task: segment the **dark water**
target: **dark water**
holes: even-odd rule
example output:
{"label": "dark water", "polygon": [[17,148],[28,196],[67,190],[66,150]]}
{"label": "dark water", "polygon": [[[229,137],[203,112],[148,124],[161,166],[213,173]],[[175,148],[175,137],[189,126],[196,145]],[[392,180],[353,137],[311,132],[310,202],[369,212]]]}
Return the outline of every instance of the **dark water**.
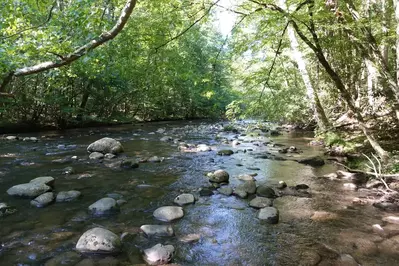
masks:
{"label": "dark water", "polygon": [[[341,191],[342,183],[315,178],[337,170],[330,164],[316,169],[290,160],[280,161],[265,159],[255,159],[255,155],[267,151],[276,151],[276,148],[256,144],[269,140],[289,146],[294,145],[303,151],[300,158],[323,153],[319,148],[308,146],[309,139],[300,134],[287,133],[274,138],[258,137],[246,139],[256,141],[241,144],[232,150],[254,149],[250,153],[239,152],[229,156],[217,156],[215,151],[198,153],[180,153],[176,144],[158,141],[164,134],[150,134],[160,128],[166,128],[166,134],[190,143],[206,143],[217,149],[233,147],[223,144],[216,138],[218,131],[209,124],[175,122],[105,128],[38,133],[39,143],[0,141],[0,201],[16,207],[19,212],[6,217],[0,217],[0,265],[75,265],[80,261],[88,258],[100,265],[112,265],[112,259],[101,256],[88,257],[75,252],[74,248],[80,235],[90,228],[102,226],[116,233],[131,232],[124,243],[124,251],[114,259],[121,265],[143,264],[140,251],[158,243],[175,245],[176,251],[174,263],[187,265],[339,265],[331,249],[339,253],[350,254],[362,265],[397,265],[397,258],[381,253],[377,246],[383,240],[372,232],[371,225],[379,223],[386,214],[370,206],[352,206],[352,199],[360,193]],[[142,224],[162,224],[151,216],[156,207],[173,204],[173,198],[183,192],[197,193],[201,186],[210,186],[204,174],[218,169],[226,169],[231,176],[230,183],[233,187],[240,182],[235,178],[240,174],[257,173],[257,184],[277,182],[283,180],[290,185],[305,183],[310,186],[313,198],[282,197],[274,202],[280,211],[280,222],[276,225],[265,224],[256,218],[257,210],[248,207],[249,199],[242,199],[216,194],[210,197],[202,197],[193,205],[184,207],[185,217],[172,223],[176,236],[167,238],[148,238],[136,233]],[[7,195],[6,190],[13,185],[28,182],[35,177],[48,175],[56,178],[54,191],[79,190],[83,196],[80,200],[67,203],[56,203],[44,208],[31,207],[28,199],[13,198]],[[166,159],[160,163],[142,163],[138,169],[124,170],[114,170],[88,160],[86,148],[90,143],[104,136],[116,138],[123,143],[126,157],[144,158],[156,155]],[[86,207],[110,193],[118,193],[126,202],[119,214],[103,217],[90,216]],[[328,212],[334,217],[325,221],[314,221],[309,218],[316,211]],[[180,237],[194,233],[202,236],[198,242],[184,243],[179,241]],[[72,157],[77,155],[78,159],[63,164],[53,163],[52,160]],[[75,174],[63,175],[62,168],[73,166]],[[90,177],[78,178],[83,174],[89,173]],[[51,133],[50,138],[40,138]]]}

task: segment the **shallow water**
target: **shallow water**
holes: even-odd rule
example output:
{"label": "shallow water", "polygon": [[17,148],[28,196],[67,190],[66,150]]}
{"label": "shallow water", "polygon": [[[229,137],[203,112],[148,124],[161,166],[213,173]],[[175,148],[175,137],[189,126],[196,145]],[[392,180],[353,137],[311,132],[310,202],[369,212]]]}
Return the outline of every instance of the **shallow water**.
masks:
{"label": "shallow water", "polygon": [[[80,234],[93,227],[102,226],[118,234],[130,232],[124,243],[124,252],[114,257],[122,265],[144,264],[140,251],[158,243],[174,245],[176,250],[173,263],[184,265],[336,265],[336,253],[351,254],[361,265],[396,265],[397,257],[380,253],[378,246],[382,239],[372,232],[371,225],[379,223],[386,214],[370,206],[352,206],[352,199],[361,193],[341,190],[342,183],[316,178],[336,170],[332,163],[316,169],[290,160],[283,161],[255,158],[259,153],[274,152],[278,149],[265,145],[256,146],[258,142],[244,143],[232,149],[239,152],[229,156],[217,156],[216,151],[196,153],[180,153],[176,144],[158,141],[166,134],[190,143],[206,143],[217,149],[232,148],[231,145],[221,145],[216,137],[218,130],[209,129],[209,124],[169,122],[141,125],[41,133],[37,135],[39,143],[0,141],[0,201],[16,207],[18,212],[6,217],[0,217],[0,265],[74,265],[87,258],[103,265],[112,265],[104,260],[105,256],[89,256],[76,253],[74,249]],[[185,217],[172,223],[176,236],[164,238],[147,238],[137,232],[142,224],[163,224],[152,217],[152,213],[158,206],[173,205],[173,198],[183,192],[197,193],[199,188],[209,186],[205,173],[223,168],[229,172],[232,187],[240,183],[236,178],[240,174],[256,173],[257,184],[274,183],[283,180],[289,185],[304,183],[309,185],[313,198],[282,197],[274,201],[280,212],[280,222],[276,225],[265,224],[256,218],[257,210],[248,207],[249,199],[242,199],[216,194],[210,197],[200,197],[195,204],[184,207]],[[13,198],[7,195],[6,190],[13,185],[28,182],[35,177],[48,175],[55,177],[55,192],[75,189],[82,192],[83,197],[77,201],[66,203],[56,203],[44,208],[31,207],[28,199]],[[142,163],[138,169],[124,170],[114,170],[88,160],[86,148],[90,143],[104,136],[116,138],[123,143],[125,150],[124,156],[143,158],[156,155],[166,159],[160,163]],[[102,217],[88,215],[87,206],[110,193],[115,193],[127,201],[119,214]],[[294,145],[304,152],[293,157],[305,157],[322,153],[321,148],[308,146],[309,139],[303,134],[286,133],[278,137],[259,137],[259,143],[269,140],[289,146]],[[333,214],[332,218],[324,221],[314,221],[309,219],[315,211],[324,211]],[[179,238],[189,234],[200,234],[200,240],[193,243],[182,243]],[[72,155],[80,159],[61,164],[51,162],[56,159],[70,158]],[[77,173],[64,176],[62,169],[71,165]],[[167,129],[165,134],[153,133],[160,127]],[[78,179],[81,174],[89,174],[93,176]],[[40,138],[49,134],[51,138]],[[229,139],[234,135],[226,134]],[[241,152],[245,149],[254,151]]]}

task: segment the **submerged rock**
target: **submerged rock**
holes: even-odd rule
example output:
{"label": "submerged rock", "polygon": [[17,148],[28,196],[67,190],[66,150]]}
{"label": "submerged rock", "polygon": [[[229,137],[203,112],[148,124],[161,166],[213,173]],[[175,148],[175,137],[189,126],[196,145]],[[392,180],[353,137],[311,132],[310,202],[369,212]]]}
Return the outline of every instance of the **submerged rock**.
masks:
{"label": "submerged rock", "polygon": [[112,138],[105,137],[105,138],[100,139],[90,144],[87,149],[88,152],[99,152],[104,154],[109,153],[115,154],[122,153],[124,150],[122,144],[118,141]]}
{"label": "submerged rock", "polygon": [[154,211],[153,216],[157,219],[163,221],[169,222],[180,218],[184,216],[184,213],[182,207],[170,206],[165,206],[159,208]]}
{"label": "submerged rock", "polygon": [[175,250],[173,246],[171,245],[166,245],[158,244],[148,249],[145,249],[143,259],[150,265],[161,265],[169,263],[172,259]]}
{"label": "submerged rock", "polygon": [[277,209],[273,207],[267,207],[260,209],[260,210],[258,214],[258,218],[267,222],[271,224],[275,224],[278,223],[279,219],[279,213]]}
{"label": "submerged rock", "polygon": [[53,192],[48,192],[43,194],[42,194],[31,201],[30,204],[39,208],[45,207],[53,202],[55,197]]}
{"label": "submerged rock", "polygon": [[81,193],[81,192],[74,190],[70,190],[72,191],[61,191],[57,194],[56,198],[56,202],[67,202],[75,200],[80,197]]}
{"label": "submerged rock", "polygon": [[15,207],[12,207],[8,205],[5,203],[0,203],[0,217],[4,217],[12,214],[18,211],[17,210]]}
{"label": "submerged rock", "polygon": [[111,198],[103,198],[90,205],[88,208],[90,212],[96,215],[101,215],[114,213],[119,211],[120,210],[118,205],[115,199]]}
{"label": "submerged rock", "polygon": [[319,156],[316,156],[314,157],[303,159],[298,160],[298,163],[305,164],[315,167],[319,166],[323,166],[325,163],[323,158]]}
{"label": "submerged rock", "polygon": [[256,191],[256,183],[253,181],[246,181],[243,183],[238,185],[234,191],[235,192],[233,193],[242,198],[246,198],[248,194],[254,194]]}
{"label": "submerged rock", "polygon": [[46,184],[40,183],[24,183],[26,184],[22,184],[16,185],[7,190],[7,193],[12,196],[31,197],[36,197],[46,192],[51,190],[51,187],[47,186]]}
{"label": "submerged rock", "polygon": [[181,206],[188,204],[190,204],[194,203],[195,200],[193,195],[188,193],[185,193],[178,196],[174,199],[174,203],[175,203]]}
{"label": "submerged rock", "polygon": [[171,225],[143,225],[139,228],[148,236],[172,236],[174,235],[174,231]]}
{"label": "submerged rock", "polygon": [[218,192],[224,195],[229,196],[233,194],[233,189],[229,186],[224,186],[220,188],[219,187]]}
{"label": "submerged rock", "polygon": [[233,152],[235,151],[229,150],[219,150],[217,153],[217,155],[225,156],[229,156],[235,153]]}
{"label": "submerged rock", "polygon": [[253,181],[255,180],[254,177],[248,174],[242,174],[237,177],[239,180],[248,181]]}
{"label": "submerged rock", "polygon": [[122,245],[120,240],[118,236],[112,232],[106,229],[97,227],[89,230],[84,233],[79,239],[76,245],[76,249],[81,252],[88,253],[116,253],[120,252]]}

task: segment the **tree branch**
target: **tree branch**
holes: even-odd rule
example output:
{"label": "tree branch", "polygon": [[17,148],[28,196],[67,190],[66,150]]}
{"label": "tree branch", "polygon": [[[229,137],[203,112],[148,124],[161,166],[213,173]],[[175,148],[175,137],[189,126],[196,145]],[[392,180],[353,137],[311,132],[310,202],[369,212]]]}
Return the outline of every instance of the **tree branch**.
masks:
{"label": "tree branch", "polygon": [[128,20],[136,4],[137,0],[128,0],[123,8],[119,17],[116,23],[113,28],[108,31],[104,32],[98,37],[90,41],[84,45],[78,48],[70,54],[65,56],[61,60],[57,61],[51,61],[43,62],[33,66],[25,67],[17,69],[8,73],[3,80],[0,86],[0,92],[3,92],[7,84],[11,81],[12,77],[16,77],[29,75],[42,72],[47,70],[61,67],[69,64],[75,61],[85,55],[92,50],[110,40],[116,37],[119,32],[121,32]]}

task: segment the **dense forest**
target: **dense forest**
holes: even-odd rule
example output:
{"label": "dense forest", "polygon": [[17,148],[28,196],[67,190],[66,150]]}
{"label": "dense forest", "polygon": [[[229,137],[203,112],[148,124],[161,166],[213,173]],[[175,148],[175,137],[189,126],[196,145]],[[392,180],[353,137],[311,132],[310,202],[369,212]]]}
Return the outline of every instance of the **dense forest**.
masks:
{"label": "dense forest", "polygon": [[[21,124],[62,128],[79,125],[91,121],[107,122],[118,121],[203,118],[220,118],[237,119],[249,117],[314,126],[319,134],[330,134],[333,143],[341,140],[337,130],[345,129],[358,130],[380,157],[388,157],[385,141],[396,137],[396,129],[399,123],[399,37],[399,7],[396,1],[350,0],[259,1],[255,0],[231,1],[196,1],[174,0],[151,1],[117,0],[91,1],[50,0],[34,1],[3,0],[0,6],[0,113],[2,124]],[[228,34],[222,34],[216,26],[220,12],[230,12],[235,23]]]}

